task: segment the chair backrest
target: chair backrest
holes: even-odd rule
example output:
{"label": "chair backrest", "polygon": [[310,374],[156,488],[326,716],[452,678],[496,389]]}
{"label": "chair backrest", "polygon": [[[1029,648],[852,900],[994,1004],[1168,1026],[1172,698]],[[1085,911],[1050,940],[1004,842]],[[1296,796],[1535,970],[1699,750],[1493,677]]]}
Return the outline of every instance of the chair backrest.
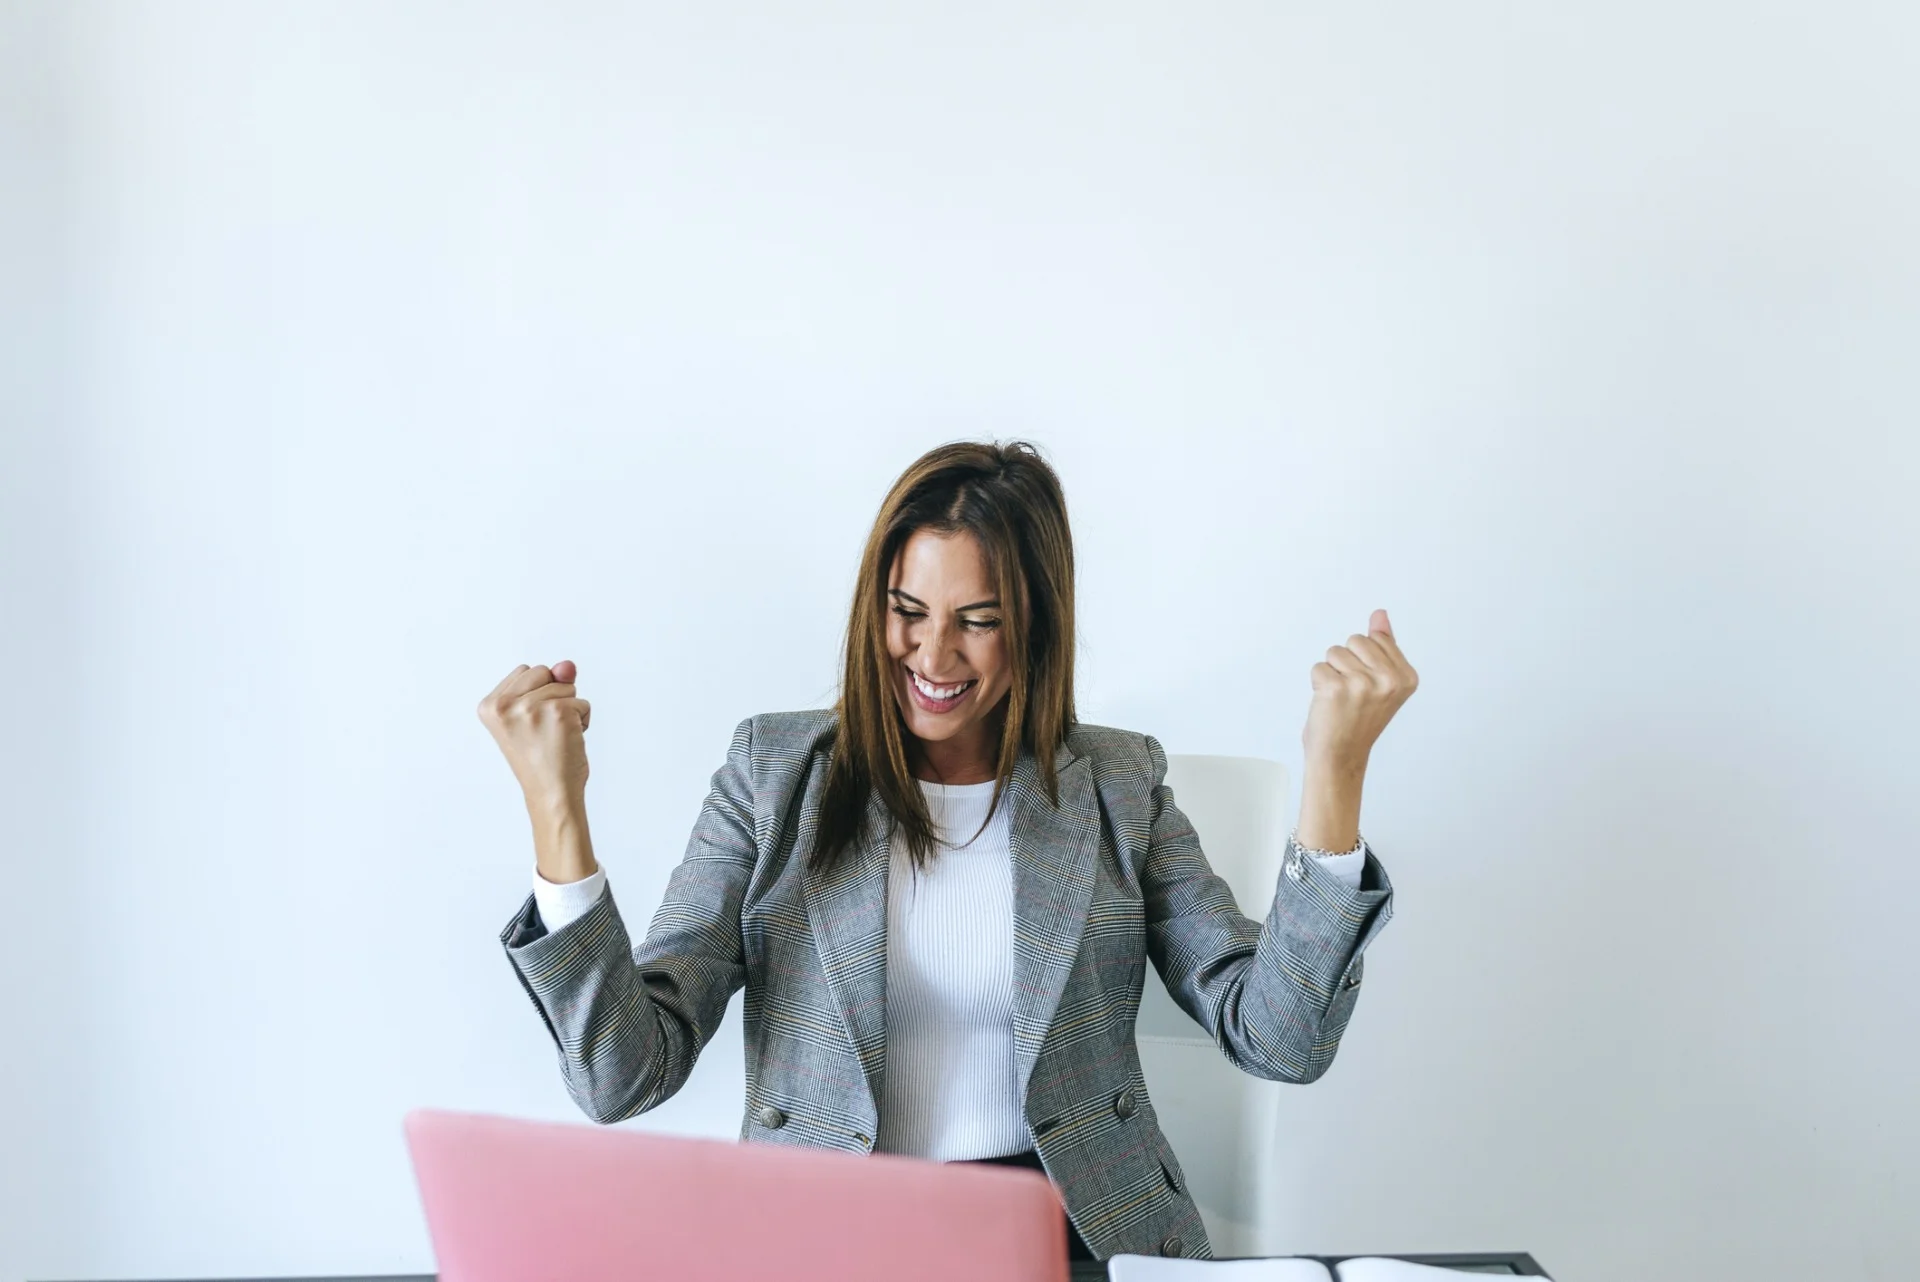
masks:
{"label": "chair backrest", "polygon": [[[1149,1094],[1164,1131],[1177,1153],[1217,1256],[1262,1252],[1276,1207],[1278,1098],[1285,1085],[1256,1078],[1235,1068],[1200,1026],[1174,1004],[1150,964],[1135,1031]],[[1251,757],[1169,754],[1166,782],[1196,833],[1209,863],[1231,888],[1242,913],[1258,923],[1264,919],[1276,891],[1289,823],[1288,773],[1282,763]]]}

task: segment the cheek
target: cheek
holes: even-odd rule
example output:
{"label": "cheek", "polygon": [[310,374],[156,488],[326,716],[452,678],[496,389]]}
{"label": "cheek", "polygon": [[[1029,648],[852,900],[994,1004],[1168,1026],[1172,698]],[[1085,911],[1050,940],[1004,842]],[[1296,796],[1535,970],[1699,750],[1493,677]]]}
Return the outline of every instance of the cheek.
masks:
{"label": "cheek", "polygon": [[986,679],[986,683],[998,688],[1010,681],[1010,671],[1006,658],[1004,645],[997,635],[991,638],[982,638],[972,650],[969,657],[972,664]]}

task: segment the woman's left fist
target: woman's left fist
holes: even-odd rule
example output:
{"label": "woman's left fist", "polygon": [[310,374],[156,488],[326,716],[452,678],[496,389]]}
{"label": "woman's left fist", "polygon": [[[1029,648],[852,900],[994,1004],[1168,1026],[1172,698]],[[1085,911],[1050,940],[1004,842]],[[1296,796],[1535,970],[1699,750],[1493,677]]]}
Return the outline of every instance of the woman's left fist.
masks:
{"label": "woman's left fist", "polygon": [[1344,645],[1330,647],[1325,661],[1314,664],[1311,673],[1313,696],[1302,739],[1307,759],[1345,768],[1364,768],[1373,745],[1392,717],[1418,687],[1418,674],[1401,653],[1391,631],[1386,610],[1376,609],[1371,616],[1368,635],[1352,634]]}

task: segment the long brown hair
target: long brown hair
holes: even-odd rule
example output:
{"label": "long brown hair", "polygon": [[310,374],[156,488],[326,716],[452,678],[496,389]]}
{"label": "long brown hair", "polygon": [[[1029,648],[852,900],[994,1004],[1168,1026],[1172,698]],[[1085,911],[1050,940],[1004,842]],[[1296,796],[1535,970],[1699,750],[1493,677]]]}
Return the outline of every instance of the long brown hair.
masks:
{"label": "long brown hair", "polygon": [[825,869],[865,838],[870,795],[877,790],[919,869],[934,856],[938,834],[922,792],[909,769],[905,723],[894,692],[884,610],[895,555],[922,528],[943,535],[969,530],[979,541],[999,597],[1012,672],[989,811],[998,806],[1022,750],[1034,753],[1050,804],[1059,805],[1054,754],[1077,719],[1074,704],[1074,562],[1066,506],[1058,476],[1032,443],[953,442],[931,449],[906,469],[887,494],[864,547],[845,639],[837,727],[812,862]]}

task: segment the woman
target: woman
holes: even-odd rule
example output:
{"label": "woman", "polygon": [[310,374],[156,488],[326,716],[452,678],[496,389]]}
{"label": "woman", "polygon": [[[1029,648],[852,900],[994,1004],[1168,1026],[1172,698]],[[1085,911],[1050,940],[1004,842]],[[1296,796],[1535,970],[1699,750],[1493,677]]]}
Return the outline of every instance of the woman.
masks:
{"label": "woman", "polygon": [[1073,708],[1074,571],[1066,508],[1056,474],[1029,444],[952,443],[928,452],[895,482],[866,544],[846,635],[841,690],[834,709],[758,714],[740,722],[645,938],[635,947],[591,848],[585,811],[587,701],[577,696],[575,664],[515,668],[479,707],[524,790],[536,837],[535,887],[500,939],[554,1040],[569,1093],[593,1120],[610,1124],[656,1107],[681,1088],[737,989],[745,986],[746,1105],[741,1140],[1029,1165],[1050,1177],[1067,1207],[1071,1258],[1103,1260],[1122,1252],[1211,1257],[1205,1230],[1146,1091],[1133,1035],[1146,960],[1233,1064],[1261,1078],[1310,1083],[1327,1070],[1357,998],[1363,949],[1391,915],[1391,883],[1357,832],[1363,774],[1373,742],[1417,684],[1383,613],[1313,667],[1301,809],[1265,925],[1242,916],[1164,783],[1166,755],[1153,736],[1078,722]]}

